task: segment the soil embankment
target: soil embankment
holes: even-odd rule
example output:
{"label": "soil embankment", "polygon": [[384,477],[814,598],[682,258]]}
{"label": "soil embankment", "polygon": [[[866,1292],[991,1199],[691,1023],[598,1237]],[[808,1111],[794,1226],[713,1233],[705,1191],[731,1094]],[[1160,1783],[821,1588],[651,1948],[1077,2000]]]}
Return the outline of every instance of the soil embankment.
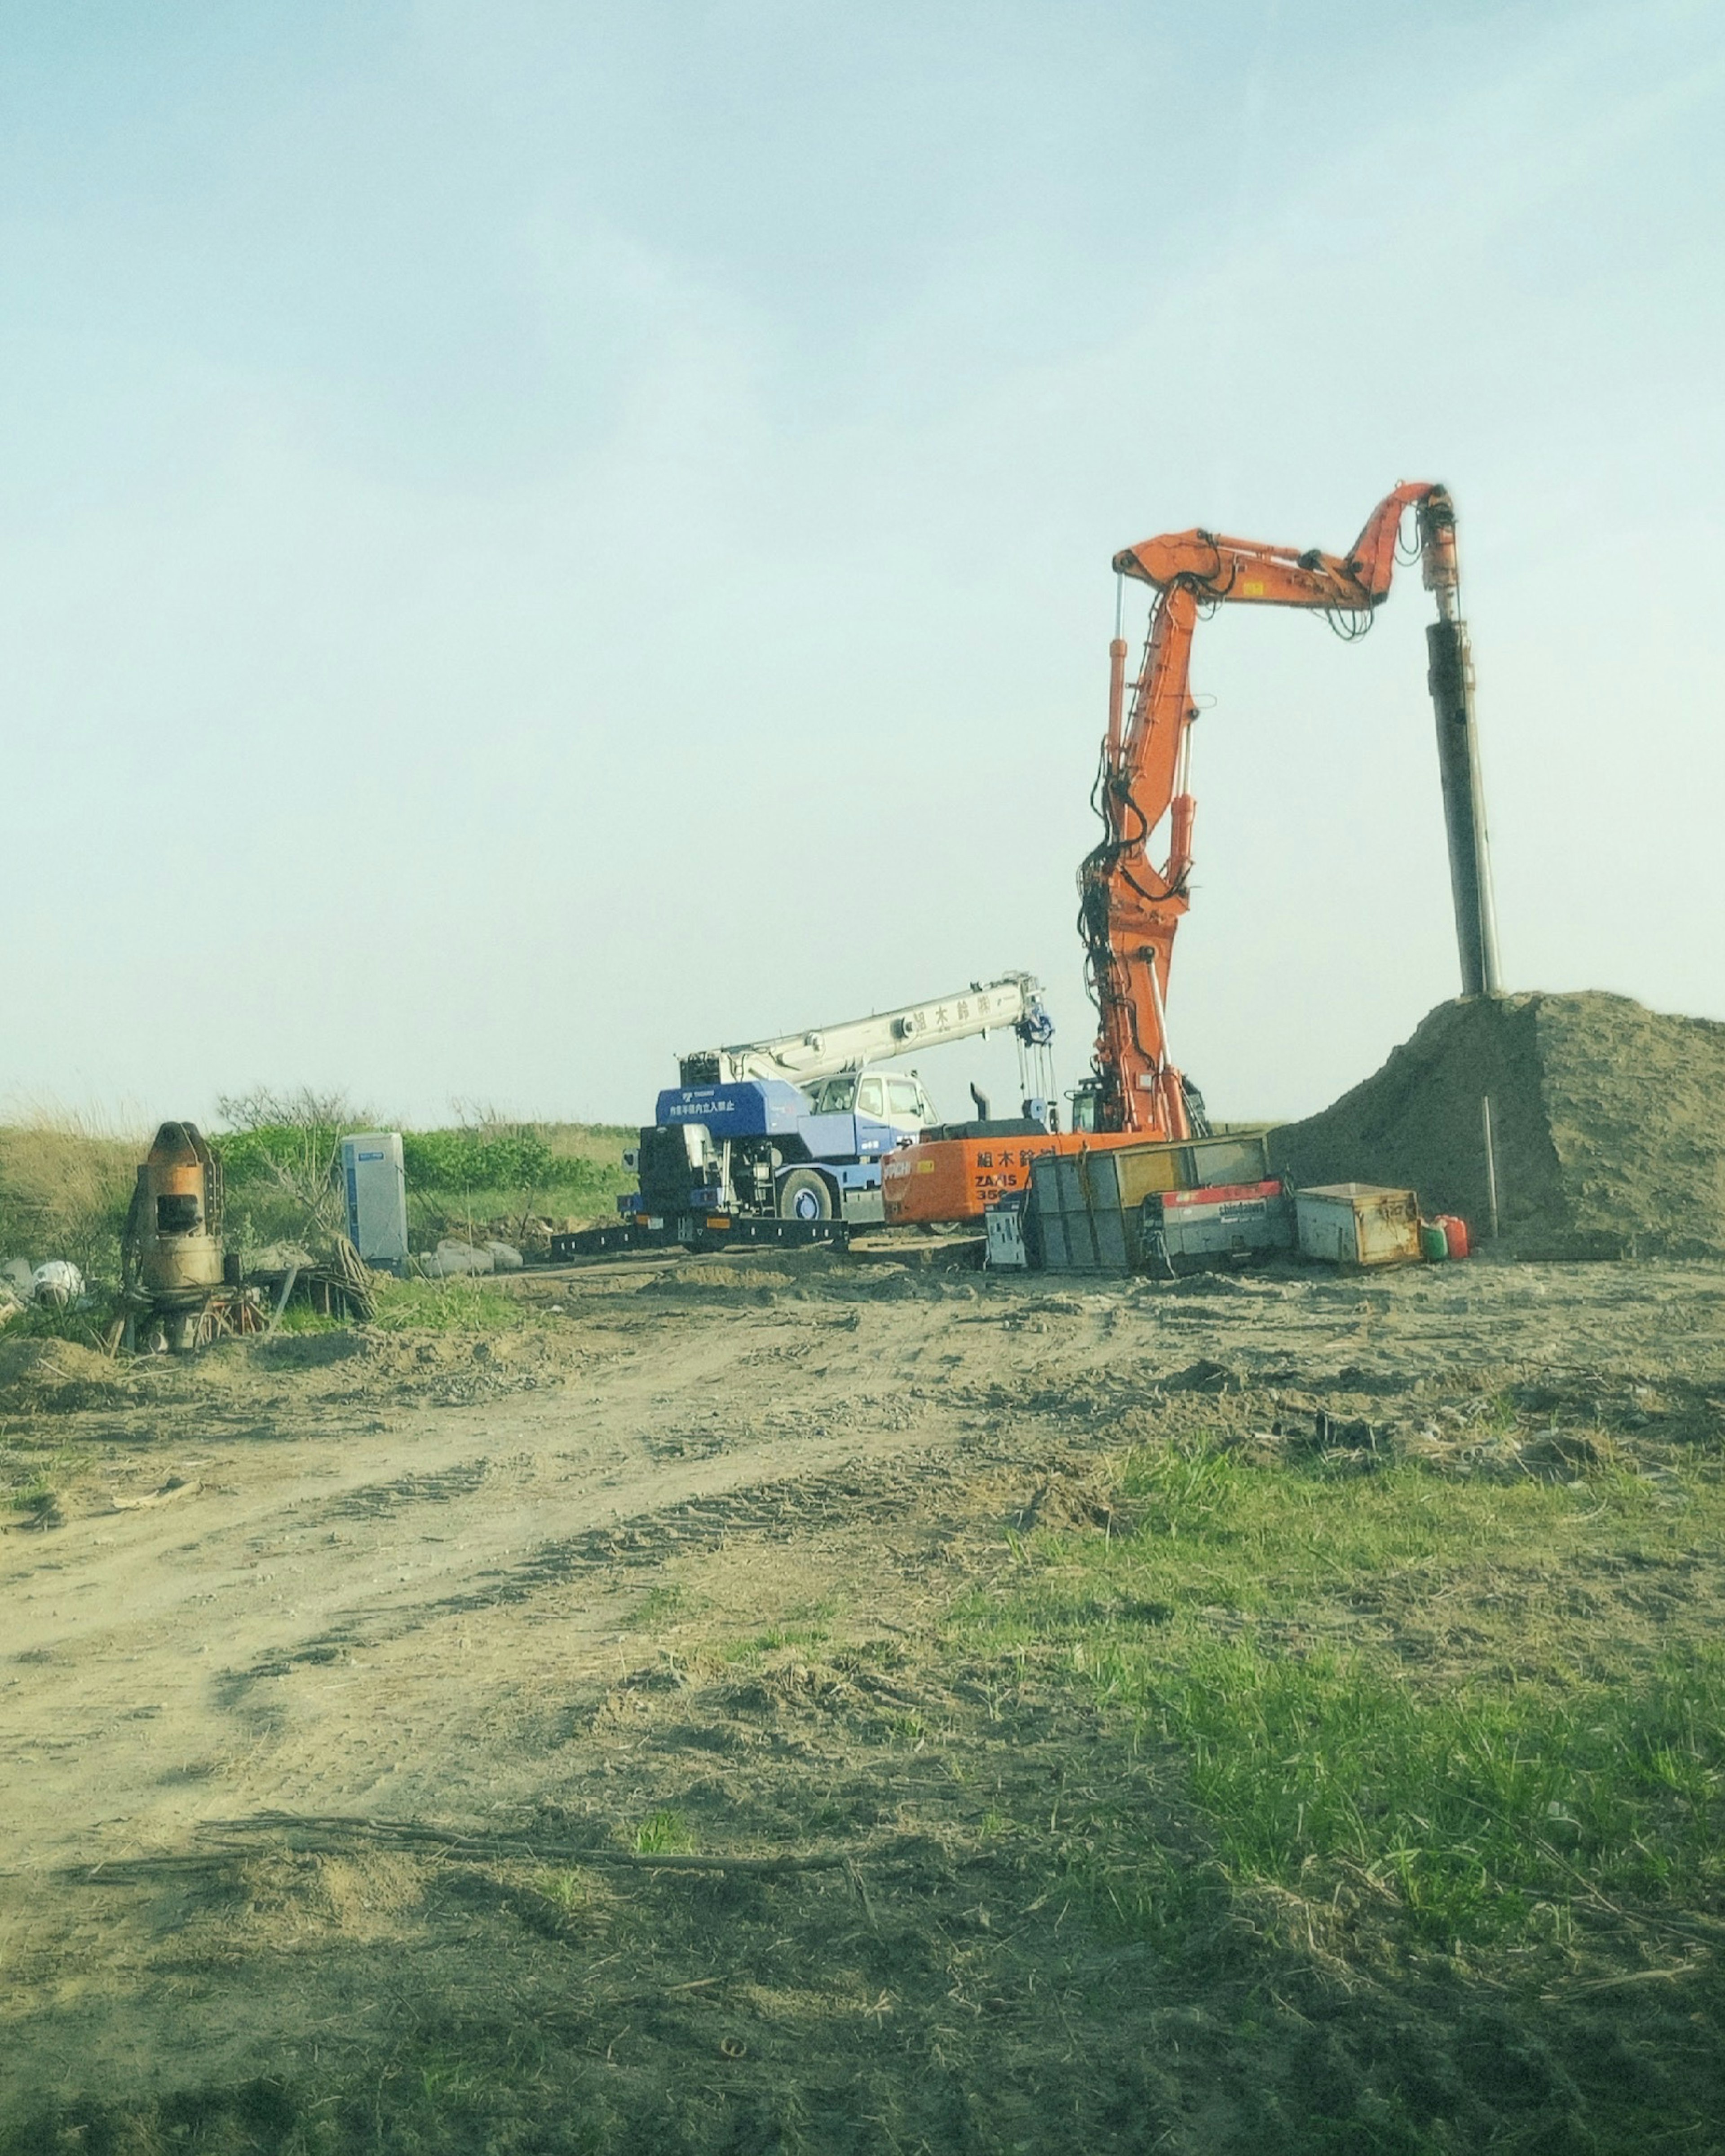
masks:
{"label": "soil embankment", "polygon": [[1552,1258],[1627,1255],[1715,1256],[1725,1254],[1725,1024],[1654,1013],[1625,998],[1591,992],[1460,1000],[1437,1006],[1378,1071],[1318,1115],[1276,1131],[1271,1142],[1276,1168],[1302,1185],[1353,1179],[1416,1188],[1427,1209],[1456,1212],[1482,1229],[1487,1211],[1481,1100],[1491,1100],[1502,1234],[1518,1254]]}

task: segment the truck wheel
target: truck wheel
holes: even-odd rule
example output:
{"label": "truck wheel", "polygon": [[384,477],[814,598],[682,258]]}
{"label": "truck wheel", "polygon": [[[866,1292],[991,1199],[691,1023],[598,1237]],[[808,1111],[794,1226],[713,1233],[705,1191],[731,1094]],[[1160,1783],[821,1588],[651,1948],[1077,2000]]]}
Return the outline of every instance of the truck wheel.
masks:
{"label": "truck wheel", "polygon": [[833,1201],[830,1186],[817,1171],[799,1168],[786,1177],[779,1192],[778,1209],[781,1217],[806,1221],[827,1220],[833,1217]]}

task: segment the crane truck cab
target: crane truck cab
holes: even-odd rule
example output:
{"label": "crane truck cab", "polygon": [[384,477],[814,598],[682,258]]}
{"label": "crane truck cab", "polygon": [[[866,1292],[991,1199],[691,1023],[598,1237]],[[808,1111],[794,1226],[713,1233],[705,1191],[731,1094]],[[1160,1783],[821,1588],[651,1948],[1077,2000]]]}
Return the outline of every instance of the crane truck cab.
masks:
{"label": "crane truck cab", "polygon": [[851,1113],[887,1125],[912,1140],[940,1120],[917,1074],[882,1073],[870,1070],[839,1072],[810,1088],[811,1105],[814,1114]]}

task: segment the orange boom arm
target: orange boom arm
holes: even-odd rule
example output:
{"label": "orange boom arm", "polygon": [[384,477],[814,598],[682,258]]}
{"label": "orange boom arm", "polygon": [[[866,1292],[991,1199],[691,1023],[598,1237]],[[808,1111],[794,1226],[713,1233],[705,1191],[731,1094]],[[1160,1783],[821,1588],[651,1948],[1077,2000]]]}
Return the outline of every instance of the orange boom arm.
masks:
{"label": "orange boom arm", "polygon": [[[1116,572],[1150,584],[1155,593],[1143,663],[1127,707],[1124,639],[1111,642],[1109,720],[1095,797],[1105,834],[1080,869],[1080,928],[1086,944],[1087,980],[1100,1016],[1091,1096],[1094,1128],[1179,1141],[1193,1134],[1186,1083],[1168,1059],[1165,1005],[1173,936],[1187,908],[1194,804],[1187,781],[1191,639],[1200,613],[1224,602],[1323,610],[1348,633],[1360,633],[1390,588],[1401,518],[1411,505],[1422,508],[1422,522],[1446,495],[1427,483],[1403,483],[1377,506],[1348,554],[1338,557],[1193,531],[1150,540],[1116,555]],[[1158,868],[1150,849],[1166,824],[1166,850]]]}

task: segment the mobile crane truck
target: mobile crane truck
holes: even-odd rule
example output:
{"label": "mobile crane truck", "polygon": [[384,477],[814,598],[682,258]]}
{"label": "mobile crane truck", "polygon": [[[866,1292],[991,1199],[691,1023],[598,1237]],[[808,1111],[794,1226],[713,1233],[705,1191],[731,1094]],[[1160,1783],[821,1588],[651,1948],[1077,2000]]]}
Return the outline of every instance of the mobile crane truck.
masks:
{"label": "mobile crane truck", "polygon": [[[678,1085],[658,1095],[655,1125],[640,1129],[639,1147],[624,1158],[638,1173],[639,1189],[619,1199],[617,1224],[553,1236],[552,1255],[557,1260],[617,1249],[735,1243],[847,1242],[851,1227],[883,1221],[882,1163],[898,1148],[928,1136],[1040,1136],[1049,1127],[1053,1085],[1047,1059],[1054,1029],[1034,978],[1016,971],[937,998],[847,1022],[680,1057]],[[918,1075],[878,1072],[872,1065],[1004,1027],[1012,1029],[1020,1050],[1022,1116],[997,1122],[973,1085],[977,1121],[942,1125]]]}

